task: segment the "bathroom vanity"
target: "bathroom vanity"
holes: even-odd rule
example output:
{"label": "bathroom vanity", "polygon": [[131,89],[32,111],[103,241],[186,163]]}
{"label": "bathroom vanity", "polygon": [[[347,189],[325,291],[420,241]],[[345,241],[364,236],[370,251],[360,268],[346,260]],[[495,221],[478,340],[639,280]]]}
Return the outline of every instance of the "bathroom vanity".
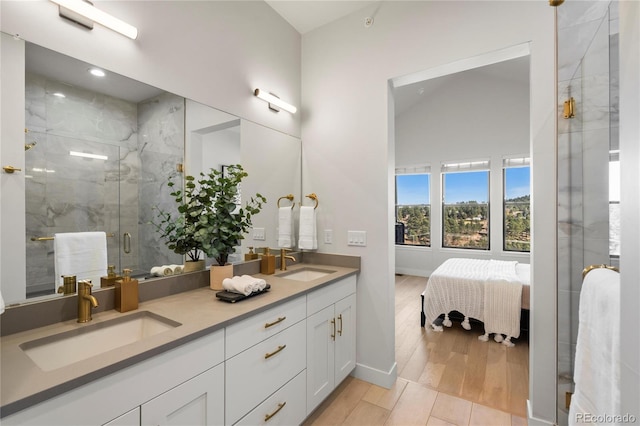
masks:
{"label": "bathroom vanity", "polygon": [[[359,269],[359,258],[357,267],[298,264],[281,273],[263,276],[272,287],[269,292],[235,303],[228,303],[217,300],[213,291],[202,288],[140,303],[138,311],[122,314],[112,310],[94,314],[91,324],[79,324],[72,320],[2,337],[2,424],[81,424],[118,425],[163,424],[170,420],[176,424],[256,424],[268,421],[274,424],[300,424],[317,406],[355,367],[356,311],[356,275]],[[135,324],[141,323],[143,336],[127,343],[125,330],[104,343],[104,352],[82,356],[84,349],[77,345],[76,355],[68,355],[58,350],[47,355],[45,345],[78,332],[83,327],[95,327],[89,333],[98,336],[113,327],[133,328]],[[43,348],[44,359],[30,353],[32,348]],[[315,274],[304,272],[310,270],[325,272]],[[112,343],[122,339],[124,346]]]}

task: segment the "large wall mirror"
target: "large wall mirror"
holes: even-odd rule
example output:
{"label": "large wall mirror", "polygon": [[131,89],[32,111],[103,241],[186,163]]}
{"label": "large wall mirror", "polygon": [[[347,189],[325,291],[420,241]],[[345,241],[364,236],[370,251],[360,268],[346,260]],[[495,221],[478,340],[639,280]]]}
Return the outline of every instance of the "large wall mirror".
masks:
{"label": "large wall mirror", "polygon": [[27,298],[52,297],[59,284],[55,266],[54,237],[55,233],[102,231],[107,232],[107,255],[109,264],[115,265],[117,271],[130,267],[135,275],[149,278],[149,272],[153,266],[183,263],[182,257],[169,251],[154,228],[155,206],[170,210],[175,204],[166,183],[171,178],[181,186],[184,174],[194,175],[230,164],[241,163],[249,175],[243,182],[242,190],[249,194],[258,192],[267,197],[267,203],[253,221],[254,228],[263,228],[264,239],[254,240],[253,232],[246,236],[232,261],[240,261],[247,246],[277,246],[277,198],[292,193],[298,201],[301,193],[301,140],[151,86],[104,70],[104,76],[91,75],[92,65],[30,43],[25,43],[25,141],[26,271],[25,281]]}

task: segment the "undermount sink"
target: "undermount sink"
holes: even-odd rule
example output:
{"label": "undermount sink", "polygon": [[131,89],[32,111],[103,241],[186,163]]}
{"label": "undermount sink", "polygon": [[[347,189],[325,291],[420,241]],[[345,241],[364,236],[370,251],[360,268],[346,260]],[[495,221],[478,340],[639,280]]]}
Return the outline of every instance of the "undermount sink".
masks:
{"label": "undermount sink", "polygon": [[148,311],[141,311],[130,315],[92,324],[68,331],[24,343],[19,346],[43,371],[49,371],[75,363],[103,353],[107,351],[140,341],[146,338],[180,326],[180,323]]}
{"label": "undermount sink", "polygon": [[277,276],[282,278],[300,281],[311,281],[325,276],[333,273],[336,271],[314,268],[307,267],[299,269],[281,274]]}

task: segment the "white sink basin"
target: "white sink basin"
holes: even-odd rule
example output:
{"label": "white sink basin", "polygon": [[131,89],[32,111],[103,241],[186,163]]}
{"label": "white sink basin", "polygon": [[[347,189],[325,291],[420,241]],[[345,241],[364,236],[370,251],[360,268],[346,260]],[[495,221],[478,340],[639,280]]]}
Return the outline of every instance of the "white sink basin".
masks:
{"label": "white sink basin", "polygon": [[81,327],[76,329],[24,343],[19,346],[43,371],[51,371],[103,353],[107,351],[133,343],[174,328],[182,324],[148,311],[141,311],[133,314]]}
{"label": "white sink basin", "polygon": [[301,281],[311,281],[325,276],[336,272],[332,270],[328,270],[313,268],[306,267],[304,268],[278,275],[278,277],[294,280]]}

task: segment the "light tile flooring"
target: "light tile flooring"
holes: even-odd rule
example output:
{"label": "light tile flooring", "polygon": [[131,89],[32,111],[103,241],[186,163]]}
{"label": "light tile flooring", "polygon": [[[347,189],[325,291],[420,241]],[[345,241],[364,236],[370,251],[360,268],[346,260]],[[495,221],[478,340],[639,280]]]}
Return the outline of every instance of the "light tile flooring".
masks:
{"label": "light tile flooring", "polygon": [[528,345],[525,339],[516,340],[516,348],[507,348],[492,341],[478,343],[477,335],[483,333],[465,332],[458,325],[441,333],[436,333],[427,328],[419,328],[419,297],[426,283],[426,278],[398,276],[396,280],[396,355],[398,379],[390,390],[350,377],[345,380],[318,408],[305,422],[304,426],[347,425],[425,425],[429,426],[450,425],[517,426],[526,425],[526,403],[528,384]]}

